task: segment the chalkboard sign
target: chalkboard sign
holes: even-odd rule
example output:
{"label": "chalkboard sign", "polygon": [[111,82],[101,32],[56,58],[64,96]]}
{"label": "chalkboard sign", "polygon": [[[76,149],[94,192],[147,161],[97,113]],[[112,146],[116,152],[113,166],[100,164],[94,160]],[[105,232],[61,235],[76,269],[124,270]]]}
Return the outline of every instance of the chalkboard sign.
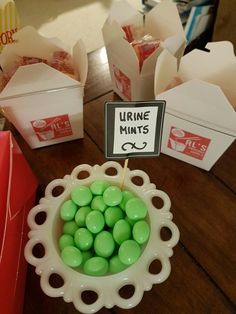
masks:
{"label": "chalkboard sign", "polygon": [[123,158],[157,156],[160,154],[161,146],[161,141],[165,108],[165,101],[157,100],[151,101],[125,102],[105,102],[105,157],[108,159],[119,159]]}

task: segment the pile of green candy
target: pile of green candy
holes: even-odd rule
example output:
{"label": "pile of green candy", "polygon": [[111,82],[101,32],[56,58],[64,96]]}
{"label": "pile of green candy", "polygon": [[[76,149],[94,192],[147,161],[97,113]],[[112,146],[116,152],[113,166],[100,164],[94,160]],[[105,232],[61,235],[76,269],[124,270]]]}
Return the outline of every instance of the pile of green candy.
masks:
{"label": "pile of green candy", "polygon": [[107,181],[101,180],[95,180],[89,187],[81,185],[74,188],[71,193],[71,199],[64,202],[60,208],[60,217],[64,221],[63,228],[63,233],[59,239],[59,246],[63,262],[67,265],[83,272],[88,275],[99,276],[120,272],[137,261],[141,254],[142,249],[142,245],[148,241],[150,230],[149,225],[146,220],[147,212],[147,208],[145,203],[128,190],[121,190],[118,186],[110,185]]}

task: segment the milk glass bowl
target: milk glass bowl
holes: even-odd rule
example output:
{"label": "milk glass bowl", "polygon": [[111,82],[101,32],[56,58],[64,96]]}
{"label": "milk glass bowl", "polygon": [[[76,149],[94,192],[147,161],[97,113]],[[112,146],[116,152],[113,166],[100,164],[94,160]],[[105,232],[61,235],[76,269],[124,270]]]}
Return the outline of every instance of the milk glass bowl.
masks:
{"label": "milk glass bowl", "polygon": [[[84,164],[77,166],[70,175],[66,175],[63,179],[56,179],[49,183],[45,191],[45,195],[40,201],[38,205],[31,209],[28,216],[28,224],[30,228],[28,241],[25,248],[25,259],[35,267],[35,271],[40,277],[40,285],[45,294],[51,297],[61,297],[67,302],[73,302],[76,309],[83,313],[94,313],[103,307],[110,308],[116,306],[126,309],[134,307],[141,301],[144,291],[151,290],[153,284],[159,284],[166,280],[170,273],[171,267],[169,259],[173,253],[172,249],[177,243],[179,239],[179,231],[177,227],[172,221],[172,215],[170,211],[171,202],[167,194],[156,187],[150,180],[147,174],[140,170],[127,170],[124,176],[124,170],[118,162],[109,161],[100,166]],[[132,192],[146,203],[148,210],[147,220],[150,227],[150,234],[148,242],[143,246],[141,255],[135,263],[119,273],[96,277],[87,275],[64,264],[60,256],[58,241],[62,231],[63,222],[60,217],[60,205],[70,198],[70,194],[73,188],[78,185],[90,186],[95,180],[107,180],[110,184],[119,186],[123,182],[123,188]],[[156,259],[161,263],[161,270],[157,273],[151,272],[150,266]],[[133,286],[133,294],[128,298],[122,296],[121,291],[127,286]],[[170,230],[171,236],[168,240],[163,240],[161,236],[161,230],[164,226]],[[84,300],[83,295],[92,291],[96,298],[93,303]],[[162,208],[155,208],[155,198],[160,198],[162,202]],[[37,245],[43,247],[43,252],[39,255],[35,253]],[[59,277],[59,283],[55,286],[52,282],[52,277]],[[61,189],[61,194],[55,196],[55,189]],[[44,219],[39,221],[38,217],[44,215]]]}

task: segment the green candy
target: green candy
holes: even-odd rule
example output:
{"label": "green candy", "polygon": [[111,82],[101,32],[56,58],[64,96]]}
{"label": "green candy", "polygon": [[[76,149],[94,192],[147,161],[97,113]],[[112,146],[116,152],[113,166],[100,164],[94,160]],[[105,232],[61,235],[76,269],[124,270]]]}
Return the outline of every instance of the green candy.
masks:
{"label": "green candy", "polygon": [[74,236],[74,235],[78,228],[78,226],[75,221],[68,221],[70,222],[65,222],[63,226],[63,233],[66,234],[73,236]]}
{"label": "green candy", "polygon": [[83,267],[83,265],[86,261],[92,257],[93,257],[93,251],[89,250],[90,251],[83,251],[81,252],[83,260],[82,263],[81,267],[82,265]]}
{"label": "green candy", "polygon": [[148,240],[150,232],[150,228],[147,222],[143,220],[142,220],[140,221],[139,221],[134,224],[132,232],[134,240],[138,243],[141,244],[143,244]]}
{"label": "green candy", "polygon": [[147,208],[145,203],[139,198],[135,197],[136,198],[131,198],[131,199],[127,201],[125,208],[126,213],[128,217],[129,218],[136,221],[145,218],[147,214]]}
{"label": "green candy", "polygon": [[123,212],[119,207],[115,206],[113,207],[108,207],[106,210],[104,215],[106,224],[110,227],[113,228],[116,222],[121,219],[123,218]]}
{"label": "green candy", "polygon": [[130,225],[126,220],[122,219],[121,219],[114,225],[113,232],[113,237],[114,239],[119,245],[126,240],[128,240],[131,236],[131,229]]}
{"label": "green candy", "polygon": [[77,210],[77,205],[71,200],[66,200],[62,205],[60,209],[60,216],[64,221],[68,221],[73,220]]}
{"label": "green candy", "polygon": [[106,205],[109,206],[115,206],[119,205],[122,200],[122,193],[120,189],[116,186],[110,186],[104,191],[103,195],[103,199]]}
{"label": "green candy", "polygon": [[118,252],[118,256],[121,262],[126,265],[130,265],[136,262],[138,259],[141,253],[141,249],[137,242],[133,240],[126,240],[121,244]]}
{"label": "green candy", "polygon": [[95,181],[90,185],[90,189],[93,194],[96,195],[102,195],[106,188],[109,187],[109,183],[107,181],[101,180],[97,180]]}
{"label": "green candy", "polygon": [[126,216],[125,219],[130,225],[131,227],[132,228],[136,222],[137,221],[132,220]]}
{"label": "green candy", "polygon": [[116,255],[112,257],[111,258],[109,261],[109,271],[112,273],[117,273],[123,271],[125,268],[126,270],[127,265],[126,265],[122,263],[117,255]]}
{"label": "green candy", "polygon": [[92,192],[90,190],[87,186],[77,186],[72,190],[71,195],[72,200],[78,205],[80,206],[84,206],[88,205],[91,201],[93,196],[92,197]]}
{"label": "green candy", "polygon": [[74,244],[74,240],[72,236],[68,234],[63,234],[59,239],[59,246],[60,250],[62,250],[67,246],[73,246]]}
{"label": "green candy", "polygon": [[87,215],[86,220],[86,226],[88,229],[90,231],[95,234],[99,233],[103,228],[105,224],[105,221],[103,215],[100,211],[96,210],[93,210]]}
{"label": "green candy", "polygon": [[93,276],[102,276],[106,274],[108,270],[109,266],[108,262],[105,258],[97,256],[96,256],[87,260],[84,265],[83,269],[85,273],[85,274]]}
{"label": "green candy", "polygon": [[107,207],[107,206],[104,202],[103,197],[100,195],[96,196],[95,196],[92,201],[91,204],[91,208],[94,210],[101,210],[99,211],[104,212]]}
{"label": "green candy", "polygon": [[132,192],[125,190],[126,191],[122,191],[122,195],[123,197],[121,203],[119,205],[121,209],[125,210],[125,206],[128,200],[134,197],[134,194]]}
{"label": "green candy", "polygon": [[75,216],[75,221],[79,227],[83,227],[86,226],[86,222],[85,224],[86,218],[88,214],[91,210],[92,209],[88,206],[82,206],[84,207],[80,207]]}
{"label": "green candy", "polygon": [[86,251],[90,249],[92,247],[93,243],[93,236],[91,232],[88,229],[84,228],[80,228],[75,232],[74,239],[75,245],[82,251]]}
{"label": "green candy", "polygon": [[[124,270],[137,261],[141,254],[141,246],[148,241],[150,234],[150,228],[148,223],[144,219],[147,214],[147,207],[141,198],[136,197],[133,193],[127,190],[123,191],[118,187],[110,184],[104,180],[96,180],[88,187],[83,185],[75,187],[71,193],[71,199],[66,201],[61,205],[59,213],[61,218],[64,222],[62,233],[59,239],[58,244],[61,254],[62,261],[68,266],[75,268],[77,267],[86,274],[92,276],[103,276],[108,273],[115,274]],[[103,229],[106,223],[105,231]]]}
{"label": "green candy", "polygon": [[61,253],[61,257],[63,261],[67,266],[74,267],[78,267],[82,262],[82,255],[79,249],[73,246],[68,246],[64,248]]}
{"label": "green candy", "polygon": [[107,257],[111,256],[115,248],[115,243],[113,238],[110,232],[106,231],[101,231],[96,237],[94,241],[94,247],[95,253],[99,256],[107,258]]}

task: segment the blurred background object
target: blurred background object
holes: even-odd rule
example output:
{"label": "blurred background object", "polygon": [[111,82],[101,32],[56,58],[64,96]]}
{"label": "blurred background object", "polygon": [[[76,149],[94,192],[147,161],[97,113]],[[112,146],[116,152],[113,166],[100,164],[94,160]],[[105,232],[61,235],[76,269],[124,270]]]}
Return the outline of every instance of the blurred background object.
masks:
{"label": "blurred background object", "polygon": [[[15,0],[16,5],[19,13],[21,23],[21,27],[28,25],[34,26],[43,36],[52,37],[57,37],[69,47],[73,47],[76,41],[81,38],[85,44],[88,53],[104,46],[101,29],[109,13],[113,1],[119,1],[117,0],[102,0],[98,1],[94,0],[44,0],[40,1],[36,0]],[[141,0],[127,0],[130,4],[139,9],[143,7]]]}
{"label": "blurred background object", "polygon": [[[185,30],[185,34],[187,41],[187,45],[186,52],[194,48],[204,48],[206,43],[211,40],[218,3],[218,0],[173,0],[176,4],[178,9],[181,20]],[[149,10],[159,3],[164,0],[142,0],[143,5],[146,6],[146,10]]]}

